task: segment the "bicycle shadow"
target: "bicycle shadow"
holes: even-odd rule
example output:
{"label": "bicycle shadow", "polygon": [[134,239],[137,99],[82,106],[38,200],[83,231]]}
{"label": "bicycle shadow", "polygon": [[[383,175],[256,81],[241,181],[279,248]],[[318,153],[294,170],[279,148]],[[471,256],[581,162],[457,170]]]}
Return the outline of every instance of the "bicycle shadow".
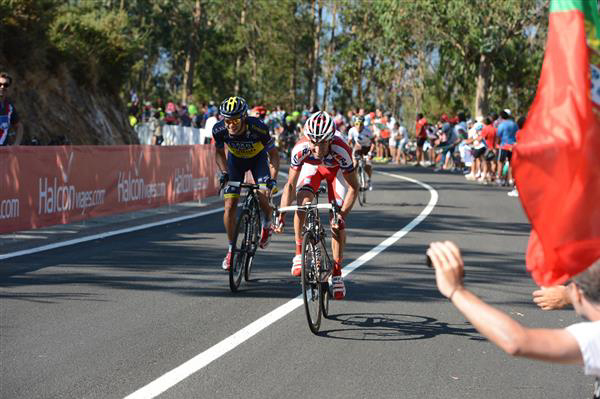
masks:
{"label": "bicycle shadow", "polygon": [[[475,341],[486,341],[468,322],[458,325],[441,322],[434,318],[425,316],[405,314],[377,313],[353,313],[345,314],[329,315],[328,320],[336,321],[347,328],[332,329],[320,331],[318,335],[327,338],[357,341],[398,341],[428,339],[441,335],[449,335],[464,336]],[[460,326],[470,326],[462,328]]]}

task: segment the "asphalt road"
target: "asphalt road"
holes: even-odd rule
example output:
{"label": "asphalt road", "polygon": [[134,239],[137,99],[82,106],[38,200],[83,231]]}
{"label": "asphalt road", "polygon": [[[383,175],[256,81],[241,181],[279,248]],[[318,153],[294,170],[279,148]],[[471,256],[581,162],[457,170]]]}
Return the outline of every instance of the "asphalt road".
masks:
{"label": "asphalt road", "polygon": [[[432,271],[424,266],[424,252],[430,241],[450,239],[459,244],[466,260],[466,287],[529,327],[563,327],[580,320],[571,310],[542,312],[530,301],[535,285],[525,271],[524,258],[529,226],[517,199],[506,196],[507,189],[477,185],[455,174],[435,174],[429,169],[380,165],[378,171],[409,177],[432,186],[440,198],[422,222],[346,277],[347,299],[331,303],[332,319],[323,322],[320,336],[313,335],[308,328],[303,308],[296,306],[301,284],[289,274],[294,245],[290,228],[257,255],[252,282],[244,283],[237,294],[230,293],[227,276],[220,268],[226,244],[221,211],[175,223],[0,261],[0,398],[123,398],[136,392],[142,397],[155,397],[141,389],[154,382],[162,398],[291,398],[324,396],[332,398],[590,398],[593,382],[578,366],[565,366],[512,358],[482,338],[453,306],[438,293]],[[351,263],[411,223],[432,200],[432,194],[421,185],[386,174],[377,173],[367,207],[356,205],[347,222],[349,235],[344,265]],[[249,333],[247,326],[285,304],[291,310],[273,321],[260,324],[258,332]]]}

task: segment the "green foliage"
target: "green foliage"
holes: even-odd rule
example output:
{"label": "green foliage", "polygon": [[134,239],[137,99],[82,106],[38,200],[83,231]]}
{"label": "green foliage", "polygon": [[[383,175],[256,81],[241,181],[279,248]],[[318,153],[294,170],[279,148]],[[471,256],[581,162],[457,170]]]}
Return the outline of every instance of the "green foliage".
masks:
{"label": "green foliage", "polygon": [[[432,115],[474,107],[481,55],[486,55],[490,63],[487,96],[491,110],[509,106],[521,113],[527,109],[535,93],[546,33],[547,9],[543,0],[429,0],[409,1],[387,0],[227,0],[69,0],[0,0],[0,45],[7,60],[19,66],[51,69],[64,62],[81,83],[125,95],[133,88],[143,99],[179,100],[182,91],[186,62],[194,66],[192,101],[217,101],[237,91],[251,102],[272,106],[299,107],[307,104],[312,73],[313,33],[316,27],[312,9],[318,5],[325,7],[318,65],[323,69],[331,35],[333,1],[337,1],[331,92],[333,105],[341,110],[351,107],[379,107],[412,116],[417,109]],[[194,14],[198,3],[201,10],[200,24],[195,23]]]}
{"label": "green foliage", "polygon": [[67,59],[72,61],[68,64],[75,73],[75,77],[82,83],[91,82],[93,87],[100,84],[106,88],[118,91],[124,83],[128,75],[128,70],[133,63],[134,56],[138,50],[136,42],[131,40],[132,34],[126,14],[122,12],[82,7],[72,7],[66,6],[52,24],[49,33],[50,43]]}

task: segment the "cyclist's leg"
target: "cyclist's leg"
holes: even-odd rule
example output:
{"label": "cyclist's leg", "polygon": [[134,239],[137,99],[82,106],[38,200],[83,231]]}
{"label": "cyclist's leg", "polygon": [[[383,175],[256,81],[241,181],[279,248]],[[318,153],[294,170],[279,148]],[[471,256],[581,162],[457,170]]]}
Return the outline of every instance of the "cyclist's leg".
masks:
{"label": "cyclist's leg", "polygon": [[[230,245],[232,243],[236,221],[237,204],[238,204],[240,193],[240,188],[238,187],[227,186],[224,191],[224,223]],[[232,182],[244,182],[244,173],[247,171],[243,161],[229,154],[227,158],[227,169],[229,176],[229,180]]]}
{"label": "cyclist's leg", "polygon": [[[342,207],[347,188],[342,170],[339,168],[328,170],[328,174],[326,175],[328,187],[328,194],[329,202],[336,200],[335,201],[340,208]],[[345,224],[343,221],[339,228],[331,229],[332,233],[332,252],[334,260],[334,268],[339,268],[341,272],[341,266],[346,237],[345,230]]]}
{"label": "cyclist's leg", "polygon": [[358,166],[358,162],[362,153],[362,148],[359,144],[355,144],[353,148],[353,154],[352,152],[353,158],[353,164],[354,168],[357,168]]}
{"label": "cyclist's leg", "polygon": [[[314,194],[319,187],[322,177],[318,171],[317,165],[305,164],[302,167],[298,180],[298,183],[296,197],[298,206],[311,202],[314,198]],[[295,254],[293,260],[291,273],[295,276],[300,276],[302,264],[301,262],[302,246],[302,228],[305,218],[305,212],[295,212],[294,219]]]}
{"label": "cyclist's leg", "polygon": [[[224,191],[224,214],[223,218],[228,240],[228,250],[222,265],[222,269],[229,270],[232,254],[236,222],[237,206],[239,199],[240,188],[238,187],[227,186]],[[227,169],[230,177],[230,181],[243,181],[243,176],[245,171],[243,163],[238,160],[230,154],[227,160]]]}
{"label": "cyclist's leg", "polygon": [[368,176],[370,182],[372,174],[372,162],[368,155],[369,153],[370,147],[363,147],[362,151],[362,155],[365,159],[365,170]]}
{"label": "cyclist's leg", "polygon": [[[341,271],[342,266],[343,254],[346,240],[345,223],[342,219],[336,228],[332,228],[332,252],[334,260],[333,270],[331,279],[332,291],[334,299],[339,300],[343,299],[346,294],[346,290]],[[338,206],[342,207],[344,198],[346,194],[347,189],[341,168],[327,176],[329,200],[335,200]]]}

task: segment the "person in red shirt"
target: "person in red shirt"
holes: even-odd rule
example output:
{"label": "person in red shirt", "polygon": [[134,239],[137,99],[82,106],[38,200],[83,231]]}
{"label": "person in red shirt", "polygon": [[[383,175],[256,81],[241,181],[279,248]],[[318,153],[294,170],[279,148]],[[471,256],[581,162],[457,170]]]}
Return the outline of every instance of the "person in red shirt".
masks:
{"label": "person in red shirt", "polygon": [[486,151],[483,157],[485,174],[484,175],[484,181],[488,182],[492,180],[496,173],[495,166],[496,168],[496,162],[495,162],[497,154],[496,149],[497,145],[496,144],[497,129],[493,125],[493,120],[489,116],[484,119],[484,127],[482,131],[482,137],[484,138],[486,145]]}
{"label": "person in red shirt", "polygon": [[424,162],[424,158],[423,147],[424,144],[427,139],[427,134],[425,128],[427,121],[424,117],[422,113],[418,113],[417,116],[415,133],[417,140],[417,146],[416,155],[417,159],[416,162],[416,166],[422,166]]}

